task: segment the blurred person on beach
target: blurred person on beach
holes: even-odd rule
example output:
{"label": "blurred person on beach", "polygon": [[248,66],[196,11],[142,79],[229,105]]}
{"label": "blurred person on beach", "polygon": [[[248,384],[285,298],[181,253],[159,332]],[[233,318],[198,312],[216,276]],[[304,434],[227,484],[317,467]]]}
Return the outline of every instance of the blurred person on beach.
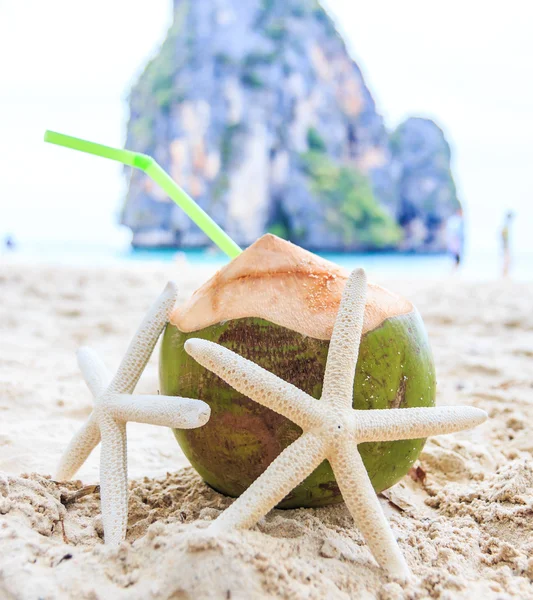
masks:
{"label": "blurred person on beach", "polygon": [[5,236],[4,242],[4,246],[6,250],[14,250],[15,248],[15,241],[12,235],[9,234]]}
{"label": "blurred person on beach", "polygon": [[512,211],[508,211],[506,215],[504,221],[501,231],[501,238],[503,254],[503,266],[502,275],[505,279],[509,275],[511,266],[510,237],[510,232],[512,220],[513,220],[515,215]]}
{"label": "blurred person on beach", "polygon": [[454,272],[458,269],[460,265],[462,257],[464,245],[464,222],[463,211],[460,206],[448,219],[446,223],[446,230],[447,248],[454,261]]}

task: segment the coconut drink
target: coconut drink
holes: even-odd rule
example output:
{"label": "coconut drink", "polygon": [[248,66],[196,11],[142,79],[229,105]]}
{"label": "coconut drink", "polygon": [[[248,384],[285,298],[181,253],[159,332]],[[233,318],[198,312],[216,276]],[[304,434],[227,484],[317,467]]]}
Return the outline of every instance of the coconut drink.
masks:
{"label": "coconut drink", "polygon": [[[211,419],[201,429],[173,430],[178,442],[192,465],[211,487],[229,496],[238,497],[301,432],[299,427],[281,415],[248,399],[198,363],[184,351],[184,342],[193,337],[213,341],[256,363],[316,398],[320,398],[329,342],[348,273],[339,266],[272,235],[265,235],[218,272],[191,296],[190,300],[174,311],[164,333],[160,357],[160,385],[162,394],[203,399],[211,408]],[[379,286],[369,283],[363,330],[354,385],[353,407],[357,409],[405,408],[434,406],[436,385],[433,358],[422,319],[411,302]],[[359,450],[375,490],[379,492],[391,486],[404,476],[420,453],[425,439],[360,444]],[[324,462],[280,503],[280,508],[315,507],[343,501],[328,461]]]}
{"label": "coconut drink", "polygon": [[[315,398],[320,398],[330,339],[348,273],[338,266],[277,237],[266,234],[244,252],[184,190],[180,188],[152,157],[138,152],[111,147],[47,130],[44,141],[120,162],[143,171],[167,193],[214,243],[233,260],[193,294],[190,300],[171,314],[163,336],[160,359],[160,388],[164,395],[203,399],[209,404],[211,419],[198,430],[173,431],[186,456],[207,483],[220,492],[236,497],[261,475],[274,459],[302,434],[300,428],[282,416],[240,394],[218,377],[197,363],[184,349],[185,341],[194,337],[215,342],[254,362]],[[414,306],[407,300],[376,285],[368,284],[363,327],[353,391],[353,409],[432,407],[435,401],[435,373],[431,352],[423,323]],[[404,476],[421,451],[425,439],[363,443],[357,447],[374,488],[378,492],[388,488]],[[312,507],[342,502],[342,497],[329,464],[325,460],[278,505],[285,507]]]}

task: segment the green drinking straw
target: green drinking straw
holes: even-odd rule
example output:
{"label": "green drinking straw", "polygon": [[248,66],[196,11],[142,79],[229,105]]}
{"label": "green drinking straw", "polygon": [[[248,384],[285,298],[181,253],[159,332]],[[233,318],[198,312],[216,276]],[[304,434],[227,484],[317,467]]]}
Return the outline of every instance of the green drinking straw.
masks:
{"label": "green drinking straw", "polygon": [[114,148],[78,138],[47,130],[44,136],[44,141],[117,161],[129,166],[141,169],[154,180],[209,238],[224,252],[232,259],[239,255],[243,251],[213,220],[161,167],[153,158],[148,155],[127,150]]}

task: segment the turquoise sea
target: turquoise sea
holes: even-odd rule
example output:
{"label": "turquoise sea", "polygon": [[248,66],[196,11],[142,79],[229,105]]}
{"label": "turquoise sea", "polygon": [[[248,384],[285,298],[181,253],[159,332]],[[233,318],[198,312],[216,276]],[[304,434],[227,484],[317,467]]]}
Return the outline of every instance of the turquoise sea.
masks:
{"label": "turquoise sea", "polygon": [[[3,251],[0,255],[0,264],[4,260],[49,264],[78,265],[99,267],[112,264],[143,262],[169,262],[174,261],[178,252],[184,255],[189,265],[207,265],[219,268],[228,262],[227,257],[220,252],[211,250],[134,250],[129,245],[112,246],[71,242],[46,242],[19,243],[13,251]],[[378,277],[416,279],[423,277],[434,279],[449,276],[452,271],[452,259],[446,255],[431,255],[391,253],[320,253],[323,257],[349,269],[359,266],[364,267],[374,278]],[[477,280],[493,280],[499,278],[501,267],[501,258],[497,252],[478,252],[471,250],[466,252],[460,272],[462,278]],[[513,259],[512,278],[519,280],[533,280],[533,254],[520,254]]]}

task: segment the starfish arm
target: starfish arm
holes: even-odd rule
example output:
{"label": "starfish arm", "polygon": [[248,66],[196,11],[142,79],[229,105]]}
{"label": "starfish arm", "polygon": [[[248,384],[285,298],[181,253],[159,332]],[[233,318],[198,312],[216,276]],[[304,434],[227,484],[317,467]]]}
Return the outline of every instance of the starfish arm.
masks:
{"label": "starfish arm", "polygon": [[483,410],[468,406],[460,406],[454,407],[448,406],[446,407],[429,407],[394,409],[381,409],[356,411],[355,424],[358,442],[383,441],[424,438],[432,435],[445,434],[472,428],[484,422],[487,418],[487,413]]}
{"label": "starfish arm", "polygon": [[126,423],[117,422],[109,415],[105,414],[100,417],[99,422],[102,439],[100,465],[100,490],[102,518],[105,544],[118,545],[125,539],[127,525],[128,503],[128,496],[126,440]]}
{"label": "starfish arm", "polygon": [[88,347],[82,347],[78,349],[77,356],[78,365],[87,384],[93,396],[98,397],[104,392],[111,379],[109,372],[100,358],[94,350]]}
{"label": "starfish arm", "polygon": [[177,294],[177,288],[173,282],[169,282],[162,293],[149,310],[132,340],[116,374],[110,384],[109,391],[113,393],[132,393],[151,355],[159,337],[167,322],[176,300]]}
{"label": "starfish arm", "polygon": [[74,436],[61,458],[56,473],[56,480],[61,481],[66,481],[72,478],[85,461],[91,452],[100,440],[100,431],[93,413],[88,420]]}
{"label": "starfish arm", "polygon": [[319,423],[323,410],[320,402],[305,393],[293,385],[279,378],[265,369],[222,346],[206,340],[193,338],[185,341],[185,349],[197,362],[217,375],[239,392],[257,402],[281,414],[305,429],[315,426]]}
{"label": "starfish arm", "polygon": [[383,512],[362,460],[352,439],[346,438],[328,458],[345,502],[356,523],[378,564],[392,575],[404,579],[409,576],[409,569],[397,543],[391,528]]}
{"label": "starfish arm", "polygon": [[182,429],[190,429],[199,427],[207,423],[210,416],[210,408],[205,402],[194,399],[160,395],[122,395],[114,396],[109,406],[115,419],[126,422],[130,421]]}
{"label": "starfish arm", "polygon": [[324,378],[322,397],[341,407],[348,407],[352,406],[354,378],[363,326],[366,294],[366,275],[363,269],[356,269],[350,275],[345,287],[335,323],[330,343]]}
{"label": "starfish arm", "polygon": [[210,527],[210,531],[227,531],[231,529],[241,529],[253,526],[261,517],[265,515],[324,460],[326,445],[322,439],[313,433],[305,433],[283,451],[240,497],[214,521]]}

